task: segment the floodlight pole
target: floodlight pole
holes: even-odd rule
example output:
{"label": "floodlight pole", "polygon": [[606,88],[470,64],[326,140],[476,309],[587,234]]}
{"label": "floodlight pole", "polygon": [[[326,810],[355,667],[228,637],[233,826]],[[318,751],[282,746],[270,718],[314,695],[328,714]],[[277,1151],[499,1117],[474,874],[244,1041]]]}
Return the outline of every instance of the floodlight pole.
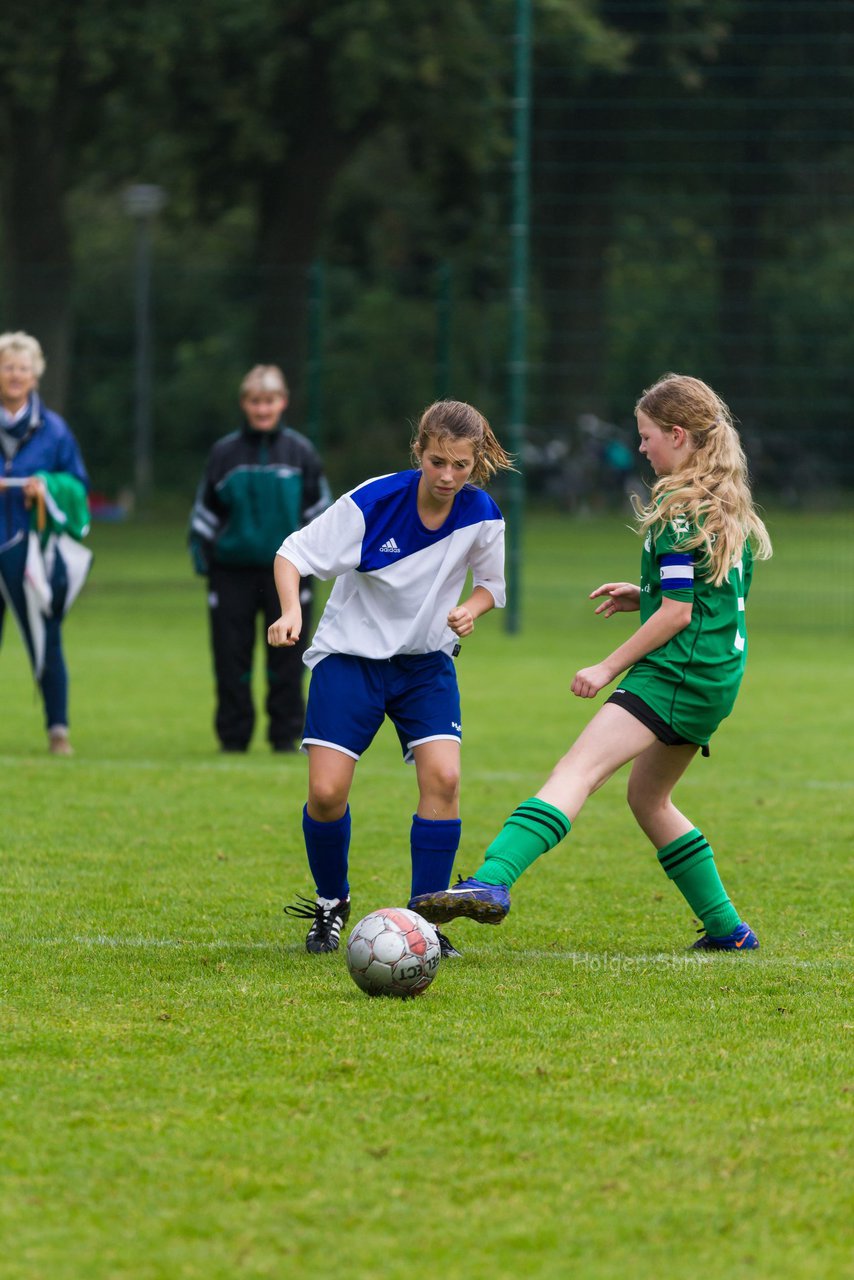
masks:
{"label": "floodlight pole", "polygon": [[512,211],[510,229],[511,270],[510,287],[510,331],[508,369],[508,443],[520,470],[509,473],[508,496],[507,599],[505,628],[512,635],[520,630],[522,531],[524,512],[524,476],[522,472],[522,448],[525,436],[525,408],[528,370],[527,346],[530,156],[531,68],[531,0],[517,0],[514,40],[514,96],[513,100],[514,144],[512,167]]}
{"label": "floodlight pole", "polygon": [[165,204],[166,194],[161,187],[151,184],[136,184],[127,188],[123,194],[124,211],[134,220],[136,231],[134,282],[135,340],[134,407],[134,486],[137,499],[144,499],[150,492],[153,480],[153,439],[151,405],[152,374],[151,369],[151,227],[153,219]]}

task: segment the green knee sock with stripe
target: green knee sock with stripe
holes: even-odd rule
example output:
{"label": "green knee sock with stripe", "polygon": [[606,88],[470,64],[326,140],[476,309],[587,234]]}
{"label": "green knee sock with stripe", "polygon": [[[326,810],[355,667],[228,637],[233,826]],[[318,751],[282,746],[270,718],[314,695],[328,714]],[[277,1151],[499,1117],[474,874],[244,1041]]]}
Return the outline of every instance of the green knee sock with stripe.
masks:
{"label": "green knee sock with stripe", "polygon": [[531,798],[518,806],[505,822],[503,829],[487,848],[483,865],[474,873],[475,878],[490,884],[500,884],[509,888],[537,858],[554,847],[569,834],[571,823],[563,812],[550,804],[537,798]]}
{"label": "green knee sock with stripe", "polygon": [[658,851],[658,858],[667,876],[672,879],[691,907],[695,915],[701,920],[708,935],[712,937],[722,937],[732,932],[741,920],[727,895],[715,865],[713,851],[701,833],[695,828]]}

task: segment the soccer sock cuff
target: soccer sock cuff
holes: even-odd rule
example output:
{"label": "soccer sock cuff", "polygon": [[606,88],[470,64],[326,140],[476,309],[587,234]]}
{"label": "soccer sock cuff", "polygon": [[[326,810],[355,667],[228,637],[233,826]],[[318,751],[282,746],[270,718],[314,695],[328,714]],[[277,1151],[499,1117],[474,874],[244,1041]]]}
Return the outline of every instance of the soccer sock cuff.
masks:
{"label": "soccer sock cuff", "polygon": [[658,850],[658,858],[667,876],[672,879],[711,937],[725,937],[740,923],[740,917],[727,895],[715,865],[713,851],[701,833],[696,828]]}
{"label": "soccer sock cuff", "polygon": [[421,818],[418,814],[413,814],[410,838],[412,876],[411,881],[411,897],[448,888],[461,835],[461,823],[460,819],[430,820]]}
{"label": "soccer sock cuff", "polygon": [[349,886],[347,877],[349,848],[351,831],[351,818],[349,804],[343,816],[336,821],[325,823],[312,819],[304,806],[302,824],[308,863],[314,879],[318,896],[328,899],[343,899],[348,896]]}
{"label": "soccer sock cuff", "polygon": [[509,888],[537,858],[554,847],[570,833],[571,822],[563,812],[547,802],[534,797],[522,803],[507,819],[502,830],[487,848],[483,864],[474,874],[475,878],[491,884],[500,884]]}

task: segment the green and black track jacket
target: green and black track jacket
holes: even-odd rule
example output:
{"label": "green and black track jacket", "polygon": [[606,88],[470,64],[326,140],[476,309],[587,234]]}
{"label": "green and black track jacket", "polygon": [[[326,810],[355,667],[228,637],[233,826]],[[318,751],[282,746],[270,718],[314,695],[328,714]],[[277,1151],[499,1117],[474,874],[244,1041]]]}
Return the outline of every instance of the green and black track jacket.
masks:
{"label": "green and black track jacket", "polygon": [[284,538],[313,519],[331,504],[331,496],[318,453],[306,437],[282,425],[271,432],[257,432],[244,423],[243,428],[220,439],[211,450],[190,517],[189,544],[196,572],[206,576],[213,564],[240,567],[266,566],[272,570],[274,557]]}

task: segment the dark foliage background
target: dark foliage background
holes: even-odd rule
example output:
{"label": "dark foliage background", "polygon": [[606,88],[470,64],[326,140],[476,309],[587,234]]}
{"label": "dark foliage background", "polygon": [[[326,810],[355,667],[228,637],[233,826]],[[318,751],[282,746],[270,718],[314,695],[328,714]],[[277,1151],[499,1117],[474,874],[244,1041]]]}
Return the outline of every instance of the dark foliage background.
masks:
{"label": "dark foliage background", "polygon": [[[406,461],[410,423],[436,394],[471,399],[487,410],[500,434],[506,423],[513,39],[518,6],[511,0],[314,0],[198,0],[191,15],[161,0],[118,9],[102,0],[10,0],[0,14],[0,193],[2,272],[0,324],[37,333],[49,359],[45,398],[67,413],[84,446],[97,487],[112,492],[133,482],[135,225],[124,210],[123,193],[133,182],[157,183],[168,199],[151,225],[153,472],[159,489],[190,490],[210,442],[237,422],[236,385],[257,360],[282,363],[294,388],[291,421],[321,443],[337,490]],[[629,474],[633,402],[641,389],[669,367],[706,377],[725,395],[741,420],[759,484],[793,503],[826,500],[854,481],[851,295],[854,291],[854,3],[750,0],[533,0],[533,83],[527,480],[530,490],[574,508]]]}

